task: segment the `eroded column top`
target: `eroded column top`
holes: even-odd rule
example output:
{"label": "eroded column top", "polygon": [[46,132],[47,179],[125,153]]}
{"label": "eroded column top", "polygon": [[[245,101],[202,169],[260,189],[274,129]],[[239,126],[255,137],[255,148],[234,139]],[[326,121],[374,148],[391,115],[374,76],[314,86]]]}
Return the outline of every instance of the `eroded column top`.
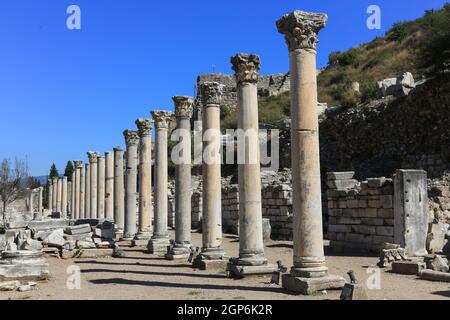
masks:
{"label": "eroded column top", "polygon": [[276,23],[279,32],[285,35],[285,39],[290,51],[293,51],[297,49],[316,49],[318,42],[319,44],[318,36],[318,32],[325,27],[328,17],[325,13],[311,13],[298,10],[285,15],[279,20]]}
{"label": "eroded column top", "polygon": [[261,65],[259,56],[254,54],[247,54],[239,53],[231,58],[232,68],[235,72],[235,75],[237,83],[249,82],[250,83],[257,83],[258,79],[258,73],[260,69]]}
{"label": "eroded column top", "polygon": [[145,118],[140,118],[135,121],[136,125],[138,128],[138,133],[140,137],[150,136],[153,128],[153,123],[155,122],[151,119]]}
{"label": "eroded column top", "polygon": [[138,145],[140,140],[139,134],[137,130],[130,130],[128,129],[123,132],[125,139],[125,141],[127,146],[131,146]]}
{"label": "eroded column top", "polygon": [[224,85],[217,82],[204,82],[199,85],[199,91],[201,99],[203,106],[213,105],[220,106]]}
{"label": "eroded column top", "polygon": [[193,100],[191,97],[185,96],[175,96],[171,99],[173,99],[175,107],[175,117],[180,118],[188,119],[192,118],[193,114]]}
{"label": "eroded column top", "polygon": [[151,111],[151,114],[153,119],[155,123],[156,128],[161,129],[166,129],[168,128],[170,123],[174,121],[174,113],[169,111],[159,110],[153,110],[155,111]]}
{"label": "eroded column top", "polygon": [[122,147],[118,146],[113,148],[114,152],[123,152],[124,150]]}
{"label": "eroded column top", "polygon": [[81,168],[83,165],[83,161],[79,160],[72,161],[74,162],[75,169]]}
{"label": "eroded column top", "polygon": [[89,160],[89,161],[92,165],[92,163],[97,163],[98,161],[99,156],[100,158],[100,153],[98,152],[91,151],[87,152],[87,153]]}

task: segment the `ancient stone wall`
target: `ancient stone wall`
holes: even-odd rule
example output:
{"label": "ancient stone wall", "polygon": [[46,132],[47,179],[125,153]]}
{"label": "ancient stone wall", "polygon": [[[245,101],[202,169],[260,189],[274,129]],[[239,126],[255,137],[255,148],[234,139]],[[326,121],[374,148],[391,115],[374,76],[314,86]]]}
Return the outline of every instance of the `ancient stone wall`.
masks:
{"label": "ancient stone wall", "polygon": [[237,184],[225,186],[222,190],[222,223],[223,231],[228,233],[235,234],[239,234],[239,190],[238,186]]}
{"label": "ancient stone wall", "polygon": [[272,230],[271,238],[274,240],[293,240],[293,231],[292,194],[292,189],[291,185],[274,183],[264,187],[262,191],[262,197],[263,217],[269,219]]}
{"label": "ancient stone wall", "polygon": [[394,192],[393,183],[391,179],[381,178],[375,178],[360,182],[357,180],[353,179],[354,172],[328,173],[328,213],[329,217],[328,226],[328,237],[331,242],[331,247],[335,250],[340,251],[353,249],[378,250],[383,243],[394,243],[394,206],[393,202]]}

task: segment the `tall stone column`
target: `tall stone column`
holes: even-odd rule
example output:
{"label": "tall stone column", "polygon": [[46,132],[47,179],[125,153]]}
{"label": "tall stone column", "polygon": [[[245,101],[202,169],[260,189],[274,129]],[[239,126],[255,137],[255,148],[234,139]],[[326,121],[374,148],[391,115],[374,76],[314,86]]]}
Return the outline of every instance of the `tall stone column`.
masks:
{"label": "tall stone column", "polygon": [[116,147],[114,150],[114,219],[115,223],[119,229],[124,230],[125,220],[125,211],[124,180],[124,150],[120,147]]}
{"label": "tall stone column", "polygon": [[64,176],[62,179],[62,203],[61,208],[62,216],[65,218],[67,218],[68,197],[68,180],[67,176]]}
{"label": "tall stone column", "polygon": [[53,188],[54,190],[52,179],[48,179],[48,196],[47,205],[47,209],[52,211],[52,206],[53,192]]}
{"label": "tall stone column", "polygon": [[253,54],[236,54],[231,60],[237,83],[238,105],[238,150],[244,161],[238,164],[239,190],[239,257],[232,260],[229,266],[230,275],[237,277],[242,277],[247,275],[271,273],[277,269],[275,265],[268,264],[264,252],[262,224],[262,210],[261,187],[259,135],[258,108],[258,100],[257,85],[260,67],[260,57]]}
{"label": "tall stone column", "polygon": [[138,155],[139,135],[137,131],[133,130],[125,130],[123,134],[125,138],[127,148],[126,155],[126,176],[125,199],[125,215],[124,238],[126,240],[132,240],[136,234],[137,197],[137,169]]}
{"label": "tall stone column", "polygon": [[221,97],[223,92],[223,85],[216,82],[205,82],[199,86],[199,92],[203,108],[202,113],[203,141],[203,156],[202,175],[203,179],[202,202],[202,248],[201,252],[193,262],[193,266],[202,270],[225,270],[229,259],[225,259],[225,252],[222,246],[222,223],[221,188],[221,153],[220,110]]}
{"label": "tall stone column", "polygon": [[90,166],[90,215],[91,219],[98,219],[98,215],[97,211],[98,207],[98,157],[101,155],[97,152],[92,152],[92,151],[87,153],[89,158]]}
{"label": "tall stone column", "polygon": [[150,119],[141,119],[136,119],[136,124],[138,128],[138,133],[140,138],[139,147],[139,168],[138,166],[139,173],[138,177],[139,191],[139,212],[138,231],[132,243],[133,246],[146,246],[151,236],[153,212],[152,207],[152,193],[151,170],[151,134],[153,127],[153,121]]}
{"label": "tall stone column", "polygon": [[58,187],[58,177],[53,177],[53,183],[52,181],[53,187],[52,204],[52,212],[57,212],[57,205]]}
{"label": "tall stone column", "polygon": [[165,258],[170,260],[177,259],[186,259],[190,256],[191,238],[191,139],[190,120],[193,114],[193,102],[191,98],[183,96],[177,96],[173,98],[175,106],[175,114],[177,126],[177,140],[180,147],[180,151],[178,159],[173,159],[175,162],[175,237],[174,245],[168,251]]}
{"label": "tall stone column", "polygon": [[91,189],[90,176],[90,164],[86,164],[85,167],[85,199],[84,201],[85,207],[84,211],[86,220],[91,218],[90,208],[91,210],[90,203],[91,194],[90,196]]}
{"label": "tall stone column", "polygon": [[38,192],[38,209],[39,213],[43,214],[43,194],[44,188],[42,187],[41,186],[38,190],[39,194]]}
{"label": "tall stone column", "polygon": [[345,280],[340,277],[329,275],[325,262],[323,241],[321,188],[318,127],[316,47],[318,43],[318,33],[326,24],[327,18],[326,14],[295,11],[282,17],[277,23],[278,31],[285,35],[285,39],[289,49],[290,61],[291,89],[291,131],[293,202],[293,214],[294,218],[293,231],[294,252],[293,265],[290,274],[283,275],[283,287],[291,291],[307,294],[317,291],[343,287]]}
{"label": "tall stone column", "polygon": [[57,181],[58,188],[57,197],[57,212],[62,213],[62,205],[63,187],[63,178],[59,177]]}
{"label": "tall stone column", "polygon": [[155,179],[154,189],[155,207],[155,215],[153,235],[148,244],[148,251],[151,253],[161,254],[167,252],[167,248],[170,244],[168,230],[168,130],[170,122],[174,120],[174,113],[167,111],[151,111],[152,117],[155,122]]}
{"label": "tall stone column", "polygon": [[75,160],[77,161],[74,161],[75,169],[75,179],[74,184],[75,192],[74,211],[71,219],[76,219],[74,220],[80,219],[80,189],[81,191],[80,184],[81,172],[81,168],[83,165],[83,161],[79,160]]}
{"label": "tall stone column", "polygon": [[97,200],[97,214],[99,219],[104,219],[105,217],[105,157],[101,156],[99,156],[98,161],[98,185],[97,189],[98,193]]}
{"label": "tall stone column", "polygon": [[29,209],[29,212],[34,213],[34,189],[29,189],[28,195],[29,197],[28,205]]}
{"label": "tall stone column", "polygon": [[85,209],[86,189],[85,180],[86,182],[86,170],[84,165],[80,165],[80,184],[79,213],[79,219],[84,219],[86,218]]}
{"label": "tall stone column", "polygon": [[75,170],[72,172],[70,185],[71,193],[70,209],[70,213],[72,220],[74,217],[74,211],[75,193],[75,182],[76,170]]}
{"label": "tall stone column", "polygon": [[106,152],[105,155],[106,162],[105,179],[105,218],[112,220],[114,219],[114,152]]}

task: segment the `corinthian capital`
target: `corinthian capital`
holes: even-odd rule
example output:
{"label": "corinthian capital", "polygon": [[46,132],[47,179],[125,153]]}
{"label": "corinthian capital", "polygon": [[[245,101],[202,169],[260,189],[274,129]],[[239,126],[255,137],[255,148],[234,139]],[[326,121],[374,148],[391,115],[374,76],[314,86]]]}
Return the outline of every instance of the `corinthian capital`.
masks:
{"label": "corinthian capital", "polygon": [[191,97],[183,96],[175,96],[171,99],[173,99],[175,107],[175,116],[181,118],[192,118],[193,112],[193,101]]}
{"label": "corinthian capital", "polygon": [[174,121],[174,113],[169,111],[156,110],[151,112],[152,117],[155,122],[156,127],[162,129],[166,129],[168,128],[170,123]]}
{"label": "corinthian capital", "polygon": [[135,121],[138,128],[138,132],[140,136],[141,137],[151,135],[151,132],[153,128],[153,120],[149,119],[140,118]]}
{"label": "corinthian capital", "polygon": [[73,160],[75,169],[81,168],[83,165],[83,161],[79,160],[75,160],[74,162]]}
{"label": "corinthian capital", "polygon": [[123,134],[125,138],[126,145],[129,146],[138,145],[140,140],[140,139],[138,131],[134,130],[125,130],[123,133]]}
{"label": "corinthian capital", "polygon": [[318,38],[318,32],[325,27],[328,18],[326,14],[320,13],[310,13],[297,10],[293,12],[285,15],[276,23],[279,32],[285,35],[285,39],[290,51],[298,49],[315,49],[319,41]]}
{"label": "corinthian capital", "polygon": [[257,83],[258,79],[258,74],[261,65],[259,56],[252,54],[245,54],[239,53],[231,58],[232,68],[235,72],[236,79],[238,84],[244,82]]}
{"label": "corinthian capital", "polygon": [[223,92],[224,85],[217,82],[204,82],[199,85],[199,92],[203,106],[212,105],[220,105]]}
{"label": "corinthian capital", "polygon": [[98,159],[99,156],[100,158],[100,154],[101,153],[91,151],[87,152],[87,155],[89,159],[90,164],[91,163],[97,163]]}

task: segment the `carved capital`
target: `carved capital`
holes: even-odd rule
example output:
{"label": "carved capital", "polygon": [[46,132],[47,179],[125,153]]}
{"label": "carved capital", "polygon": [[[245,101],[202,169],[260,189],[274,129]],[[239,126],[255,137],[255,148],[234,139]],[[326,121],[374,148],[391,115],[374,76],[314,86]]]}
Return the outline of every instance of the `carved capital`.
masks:
{"label": "carved capital", "polygon": [[328,18],[326,14],[320,13],[310,13],[297,10],[293,12],[285,15],[276,23],[279,32],[285,35],[285,39],[290,51],[293,51],[297,49],[316,49],[318,42],[318,32],[325,27]]}
{"label": "carved capital", "polygon": [[175,107],[175,116],[178,118],[192,118],[193,114],[193,101],[191,97],[183,96],[175,96],[171,99],[173,99]]}
{"label": "carved capital", "polygon": [[100,153],[91,151],[90,151],[86,153],[88,154],[87,155],[89,159],[90,164],[91,163],[97,163],[98,161],[99,156],[100,158]]}
{"label": "carved capital", "polygon": [[150,136],[153,128],[153,122],[155,122],[151,119],[138,118],[135,122],[138,128],[138,132],[141,137]]}
{"label": "carved capital", "polygon": [[170,123],[174,121],[174,113],[169,111],[156,110],[151,112],[152,117],[155,122],[156,128],[161,129],[165,129],[169,128]]}
{"label": "carved capital", "polygon": [[75,160],[74,162],[73,160],[75,169],[77,169],[83,166],[83,161],[79,160]]}
{"label": "carved capital", "polygon": [[125,130],[123,133],[127,147],[132,146],[137,146],[139,143],[140,139],[138,131],[134,130]]}
{"label": "carved capital", "polygon": [[231,58],[232,68],[235,72],[236,79],[238,84],[244,82],[257,83],[258,79],[258,73],[260,69],[261,65],[259,56],[252,54],[245,54],[239,53]]}
{"label": "carved capital", "polygon": [[217,82],[205,82],[200,84],[198,89],[201,99],[202,104],[206,107],[208,105],[215,105],[220,106],[224,85]]}

